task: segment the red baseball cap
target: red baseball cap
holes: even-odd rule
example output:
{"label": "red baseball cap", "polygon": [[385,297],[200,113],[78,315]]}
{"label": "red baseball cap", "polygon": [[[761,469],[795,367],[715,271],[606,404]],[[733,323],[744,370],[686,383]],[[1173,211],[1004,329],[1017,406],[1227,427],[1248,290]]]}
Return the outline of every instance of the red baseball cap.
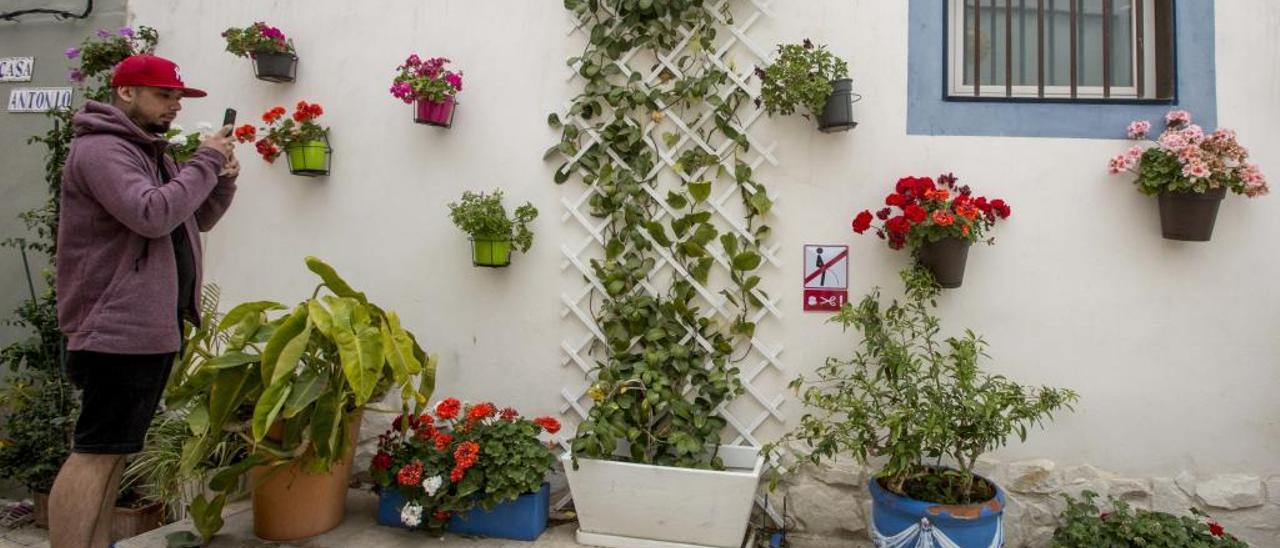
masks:
{"label": "red baseball cap", "polygon": [[164,58],[152,55],[133,55],[123,60],[115,67],[111,81],[111,87],[132,86],[144,86],[182,90],[184,97],[203,97],[207,95],[205,91],[186,87],[182,80],[180,70],[174,62]]}

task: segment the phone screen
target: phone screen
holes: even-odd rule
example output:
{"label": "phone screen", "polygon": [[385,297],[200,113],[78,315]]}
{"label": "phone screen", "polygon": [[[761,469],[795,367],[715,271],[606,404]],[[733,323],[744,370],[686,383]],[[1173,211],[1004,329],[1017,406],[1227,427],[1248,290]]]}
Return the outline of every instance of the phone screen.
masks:
{"label": "phone screen", "polygon": [[231,108],[227,108],[224,115],[223,126],[234,125],[236,118],[237,111]]}

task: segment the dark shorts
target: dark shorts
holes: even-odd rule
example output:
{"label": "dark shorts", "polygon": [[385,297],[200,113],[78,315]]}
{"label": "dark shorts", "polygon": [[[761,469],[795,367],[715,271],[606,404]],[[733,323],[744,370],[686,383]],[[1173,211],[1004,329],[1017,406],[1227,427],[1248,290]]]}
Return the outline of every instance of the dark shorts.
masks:
{"label": "dark shorts", "polygon": [[126,355],[101,353],[89,351],[69,351],[67,363],[68,376],[75,385],[83,391],[81,409],[74,435],[73,452],[99,454],[132,454],[142,450],[146,433],[163,394],[173,363],[175,354]]}

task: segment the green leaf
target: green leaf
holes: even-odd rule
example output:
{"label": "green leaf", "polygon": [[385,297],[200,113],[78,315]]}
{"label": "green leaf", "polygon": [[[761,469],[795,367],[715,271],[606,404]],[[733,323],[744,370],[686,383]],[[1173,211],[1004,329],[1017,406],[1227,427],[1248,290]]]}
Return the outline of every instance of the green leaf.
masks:
{"label": "green leaf", "polygon": [[737,255],[738,243],[737,236],[731,233],[726,233],[720,236],[720,241],[725,253],[729,256]]}
{"label": "green leaf", "polygon": [[190,531],[176,531],[165,535],[166,548],[201,548],[204,543],[199,535]]}
{"label": "green leaf", "polygon": [[669,206],[677,210],[685,208],[688,204],[687,200],[683,195],[670,191],[667,196],[666,201]]}
{"label": "green leaf", "polygon": [[550,127],[555,128],[560,128],[562,125],[558,115],[556,113],[552,113],[548,115],[547,122]]}
{"label": "green leaf", "polygon": [[332,267],[316,258],[311,256],[307,256],[305,261],[309,270],[321,277],[325,286],[329,288],[336,296],[343,297],[353,298],[365,304],[367,300],[364,294],[356,291],[347,284],[336,272]]}
{"label": "green leaf", "polygon": [[734,269],[744,271],[750,271],[755,269],[760,265],[762,260],[761,256],[752,251],[748,250],[734,256],[732,262]]}
{"label": "green leaf", "polygon": [[323,460],[332,458],[338,444],[337,439],[341,432],[341,421],[342,411],[340,390],[326,390],[317,401],[316,409],[311,422],[311,438],[312,446],[317,457]]}
{"label": "green leaf", "polygon": [[773,202],[762,190],[749,197],[749,202],[754,210],[761,215],[767,214],[770,210]]}
{"label": "green leaf", "polygon": [[260,356],[237,351],[233,351],[215,357],[202,363],[200,367],[203,369],[221,369],[232,368],[259,361]]}
{"label": "green leaf", "polygon": [[698,181],[688,183],[690,193],[696,203],[700,203],[704,201],[710,196],[712,181]]}
{"label": "green leaf", "polygon": [[188,426],[191,433],[197,436],[202,436],[209,430],[209,411],[206,403],[202,403],[193,407],[187,415],[186,420]]}
{"label": "green leaf", "polygon": [[283,408],[283,418],[292,419],[308,406],[317,400],[328,386],[328,376],[312,368],[305,368],[295,381]]}
{"label": "green leaf", "polygon": [[662,137],[665,144],[668,149],[674,147],[679,140],[679,135],[671,132],[665,132]]}
{"label": "green leaf", "polygon": [[213,537],[223,526],[222,510],[226,499],[226,493],[221,493],[210,501],[206,500],[202,494],[195,497],[189,505],[188,509],[194,524],[205,544],[209,543]]}
{"label": "green leaf", "polygon": [[[355,397],[355,405],[360,406],[367,402],[380,378],[385,359],[382,346],[381,333],[377,328],[360,321],[361,305],[349,299],[334,299],[329,302],[333,312],[332,339],[338,349],[340,359],[346,379]],[[351,321],[354,315],[355,321]]]}
{"label": "green leaf", "polygon": [[404,372],[404,377],[397,377],[396,381],[398,385],[406,382],[409,376],[418,374],[422,369],[422,364],[414,352],[416,344],[408,332],[403,329],[398,315],[391,310],[385,313],[385,322],[381,325],[385,329],[384,338],[384,348],[387,354],[388,361],[395,368],[400,367]]}
{"label": "green leaf", "polygon": [[569,163],[565,162],[558,167],[554,175],[554,180],[556,184],[561,184],[567,181],[570,176]]}
{"label": "green leaf", "polygon": [[296,364],[310,337],[310,326],[308,320],[308,308],[300,304],[277,329],[263,351],[261,363],[262,377],[265,383],[272,385],[280,378],[291,372]]}
{"label": "green leaf", "polygon": [[238,324],[247,316],[252,315],[258,315],[269,310],[277,310],[286,308],[282,304],[270,301],[255,301],[241,304],[235,307],[222,318],[215,331],[225,331]]}
{"label": "green leaf", "polygon": [[271,384],[258,399],[255,406],[251,425],[254,439],[260,442],[265,438],[267,432],[278,416],[292,387],[292,377],[283,377]]}
{"label": "green leaf", "polygon": [[308,316],[310,324],[323,335],[328,338],[332,338],[332,316],[328,309],[319,300],[313,299],[307,302]]}
{"label": "green leaf", "polygon": [[253,369],[248,368],[218,370],[217,374],[209,393],[209,428],[214,431],[220,431],[233,412],[241,405],[245,403],[245,397],[260,385],[260,378]]}
{"label": "green leaf", "polygon": [[662,224],[655,221],[650,221],[645,224],[645,228],[658,245],[665,247],[670,247],[673,243],[668,237],[666,233],[665,228]]}

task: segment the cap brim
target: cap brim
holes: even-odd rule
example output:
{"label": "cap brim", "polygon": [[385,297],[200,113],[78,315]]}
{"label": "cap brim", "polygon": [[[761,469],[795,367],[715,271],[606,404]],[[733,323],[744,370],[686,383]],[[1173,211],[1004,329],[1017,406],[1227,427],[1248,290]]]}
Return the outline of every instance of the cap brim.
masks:
{"label": "cap brim", "polygon": [[184,97],[194,98],[198,98],[207,96],[206,92],[202,90],[191,88],[181,88]]}

